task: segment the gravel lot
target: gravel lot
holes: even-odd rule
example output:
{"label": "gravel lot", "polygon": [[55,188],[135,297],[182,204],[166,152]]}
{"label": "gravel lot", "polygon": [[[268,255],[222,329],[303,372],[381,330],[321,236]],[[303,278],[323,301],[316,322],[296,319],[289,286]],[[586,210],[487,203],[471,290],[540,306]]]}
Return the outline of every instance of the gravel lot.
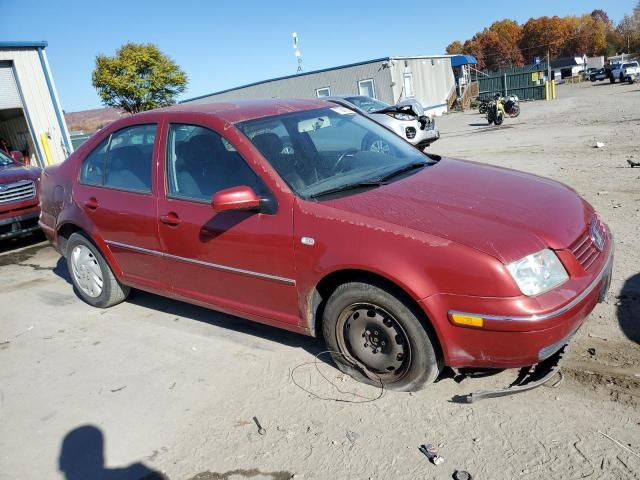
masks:
{"label": "gravel lot", "polygon": [[[520,118],[506,120],[502,128],[490,128],[478,113],[454,114],[437,119],[444,137],[432,148],[433,152],[514,168],[557,179],[572,186],[599,210],[616,235],[616,256],[612,287],[605,303],[597,307],[570,347],[562,382],[555,388],[543,387],[519,395],[467,405],[451,402],[453,396],[508,384],[516,375],[512,370],[487,378],[456,381],[446,376],[427,390],[414,394],[387,392],[356,384],[325,363],[309,364],[324,346],[318,341],[137,291],[127,302],[108,310],[93,309],[80,301],[72,291],[64,261],[45,243],[0,243],[0,439],[0,479],[132,479],[157,472],[156,478],[183,479],[348,479],[451,479],[455,470],[467,470],[475,479],[640,478],[640,168],[630,169],[627,158],[639,162],[640,86],[601,84],[559,86],[557,101],[524,103]],[[432,466],[417,449],[423,443],[435,443],[446,462]],[[355,403],[321,400],[296,386],[292,378],[315,395],[369,402]],[[258,419],[267,432],[260,436],[253,417]],[[338,385],[334,388],[323,379],[321,372]],[[594,148],[596,141],[605,143],[604,148]],[[340,392],[355,391],[360,397]]]}

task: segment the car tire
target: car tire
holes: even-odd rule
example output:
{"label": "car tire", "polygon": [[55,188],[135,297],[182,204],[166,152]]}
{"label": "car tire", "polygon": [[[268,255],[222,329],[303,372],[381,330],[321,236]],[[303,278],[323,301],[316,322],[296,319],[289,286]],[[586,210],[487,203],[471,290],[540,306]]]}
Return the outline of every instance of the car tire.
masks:
{"label": "car tire", "polygon": [[130,292],[130,287],[120,283],[115,276],[103,256],[94,244],[85,236],[79,233],[73,233],[67,242],[66,255],[67,265],[75,291],[81,299],[90,305],[99,308],[107,308],[120,303],[126,299]]}
{"label": "car tire", "polygon": [[384,288],[371,283],[349,282],[339,286],[329,298],[323,312],[323,336],[334,361],[341,371],[364,383],[398,391],[417,391],[436,380],[441,370],[441,358],[436,347],[435,334],[420,319],[421,315],[416,309]]}

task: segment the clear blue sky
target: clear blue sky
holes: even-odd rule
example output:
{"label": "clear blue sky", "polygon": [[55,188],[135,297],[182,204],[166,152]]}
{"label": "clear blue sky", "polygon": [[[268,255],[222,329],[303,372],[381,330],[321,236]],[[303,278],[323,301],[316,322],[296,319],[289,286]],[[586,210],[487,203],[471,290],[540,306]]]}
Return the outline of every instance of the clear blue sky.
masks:
{"label": "clear blue sky", "polygon": [[0,13],[3,20],[1,40],[48,40],[47,53],[63,108],[68,112],[100,107],[100,101],[91,84],[90,78],[96,53],[112,54],[124,42],[153,42],[174,59],[190,77],[183,99],[269,78],[296,73],[296,65],[290,32],[298,32],[305,71],[392,55],[442,54],[449,43],[456,39],[464,40],[496,20],[509,17],[522,23],[531,17],[590,13],[595,8],[603,8],[616,22],[632,10],[638,0],[598,0],[421,1],[417,2],[392,0],[346,1],[322,1],[238,0],[234,1],[150,0],[66,1],[0,0]]}

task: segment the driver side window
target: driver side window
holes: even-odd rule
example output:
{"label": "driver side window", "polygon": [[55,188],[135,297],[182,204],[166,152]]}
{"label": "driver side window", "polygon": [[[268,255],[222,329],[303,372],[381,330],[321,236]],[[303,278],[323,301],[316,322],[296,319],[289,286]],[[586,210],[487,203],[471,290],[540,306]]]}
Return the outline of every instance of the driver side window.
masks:
{"label": "driver side window", "polygon": [[170,197],[210,202],[214,194],[221,190],[238,186],[249,186],[260,196],[265,194],[265,189],[260,179],[230,143],[217,133],[209,129],[195,125],[181,124],[170,124],[167,149],[167,190]]}

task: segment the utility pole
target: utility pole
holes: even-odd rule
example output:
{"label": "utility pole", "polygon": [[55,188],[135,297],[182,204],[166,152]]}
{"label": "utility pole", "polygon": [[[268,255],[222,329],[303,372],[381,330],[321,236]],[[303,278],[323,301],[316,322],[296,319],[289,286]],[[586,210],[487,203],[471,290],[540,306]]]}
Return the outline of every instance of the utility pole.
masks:
{"label": "utility pole", "polygon": [[297,59],[298,66],[297,69],[297,73],[301,73],[303,72],[302,65],[302,57],[301,53],[298,48],[298,33],[294,32],[290,35],[292,35],[293,43],[293,47],[295,51],[295,55]]}
{"label": "utility pole", "polygon": [[547,81],[551,82],[551,75],[550,56],[550,52],[548,48],[547,53],[547,73],[548,73],[547,77]]}

